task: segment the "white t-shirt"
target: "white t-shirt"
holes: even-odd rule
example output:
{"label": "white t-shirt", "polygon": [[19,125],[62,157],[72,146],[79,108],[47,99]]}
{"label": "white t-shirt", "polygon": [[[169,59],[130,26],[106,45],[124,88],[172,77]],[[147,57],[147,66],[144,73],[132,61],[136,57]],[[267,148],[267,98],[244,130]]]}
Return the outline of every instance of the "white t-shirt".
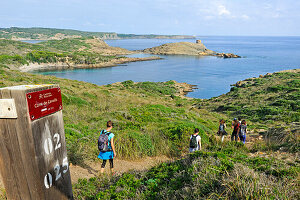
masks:
{"label": "white t-shirt", "polygon": [[[201,139],[200,135],[197,135],[196,138],[197,142],[197,146],[196,150],[199,150],[200,149],[200,145],[199,144],[201,140]],[[192,136],[194,135],[191,135],[190,139],[192,139]]]}

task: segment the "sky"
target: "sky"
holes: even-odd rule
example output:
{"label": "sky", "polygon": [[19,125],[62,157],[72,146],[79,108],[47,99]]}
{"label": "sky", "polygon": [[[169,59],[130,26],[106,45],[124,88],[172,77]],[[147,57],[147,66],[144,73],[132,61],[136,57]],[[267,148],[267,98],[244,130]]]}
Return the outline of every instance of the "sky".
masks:
{"label": "sky", "polygon": [[140,34],[167,34],[196,35],[208,35],[275,36],[300,36],[300,0],[1,0],[0,13],[0,27],[4,28],[13,27],[42,27],[72,29],[86,31],[127,33]]}

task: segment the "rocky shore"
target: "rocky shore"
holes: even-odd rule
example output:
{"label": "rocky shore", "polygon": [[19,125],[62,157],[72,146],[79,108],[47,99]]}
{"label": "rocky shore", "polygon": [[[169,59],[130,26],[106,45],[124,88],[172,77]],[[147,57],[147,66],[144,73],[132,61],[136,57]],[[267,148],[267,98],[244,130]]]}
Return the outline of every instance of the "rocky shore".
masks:
{"label": "rocky shore", "polygon": [[131,62],[145,61],[162,59],[162,58],[154,56],[150,57],[138,58],[132,58],[126,57],[122,58],[114,59],[108,62],[106,62],[95,64],[88,64],[90,65],[84,64],[76,64],[64,62],[63,64],[62,62],[56,63],[44,63],[40,64],[36,63],[31,63],[28,65],[23,65],[18,69],[22,72],[29,72],[40,71],[38,72],[47,71],[65,70],[74,69],[81,69],[98,68],[113,67],[122,64],[126,63]]}

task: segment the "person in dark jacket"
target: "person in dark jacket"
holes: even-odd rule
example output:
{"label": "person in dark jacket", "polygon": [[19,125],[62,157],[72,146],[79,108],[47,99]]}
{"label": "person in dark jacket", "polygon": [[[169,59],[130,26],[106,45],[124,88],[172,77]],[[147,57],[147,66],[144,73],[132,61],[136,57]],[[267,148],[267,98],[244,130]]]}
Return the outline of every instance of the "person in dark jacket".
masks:
{"label": "person in dark jacket", "polygon": [[240,130],[240,125],[237,119],[238,118],[234,118],[233,123],[232,121],[232,125],[233,131],[231,137],[231,141],[234,141],[234,139],[237,143],[238,138],[238,134]]}

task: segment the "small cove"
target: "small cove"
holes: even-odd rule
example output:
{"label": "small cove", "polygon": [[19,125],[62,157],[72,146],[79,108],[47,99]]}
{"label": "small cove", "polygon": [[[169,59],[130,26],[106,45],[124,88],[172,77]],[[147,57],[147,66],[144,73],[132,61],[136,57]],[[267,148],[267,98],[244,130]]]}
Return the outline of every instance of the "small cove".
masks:
{"label": "small cove", "polygon": [[[242,56],[242,58],[232,59],[226,59],[214,57],[178,56],[161,56],[163,60],[155,60],[129,63],[114,67],[94,69],[82,69],[47,72],[40,72],[40,74],[51,75],[59,77],[89,82],[101,85],[128,80],[132,80],[137,82],[144,81],[163,81],[174,80],[191,84],[196,85],[198,89],[188,94],[189,97],[200,98],[209,98],[223,94],[230,90],[230,85],[250,77],[256,77],[262,74],[290,69],[300,68],[300,37],[264,37],[209,36],[205,37],[199,37],[207,48],[219,52],[230,52]],[[168,39],[129,39],[127,40],[105,40],[110,45],[125,48],[132,50],[139,50],[159,45],[170,42],[178,42],[182,41],[195,42],[195,40],[187,39],[178,40]],[[129,57],[143,57],[149,55],[140,54],[136,54]]]}

